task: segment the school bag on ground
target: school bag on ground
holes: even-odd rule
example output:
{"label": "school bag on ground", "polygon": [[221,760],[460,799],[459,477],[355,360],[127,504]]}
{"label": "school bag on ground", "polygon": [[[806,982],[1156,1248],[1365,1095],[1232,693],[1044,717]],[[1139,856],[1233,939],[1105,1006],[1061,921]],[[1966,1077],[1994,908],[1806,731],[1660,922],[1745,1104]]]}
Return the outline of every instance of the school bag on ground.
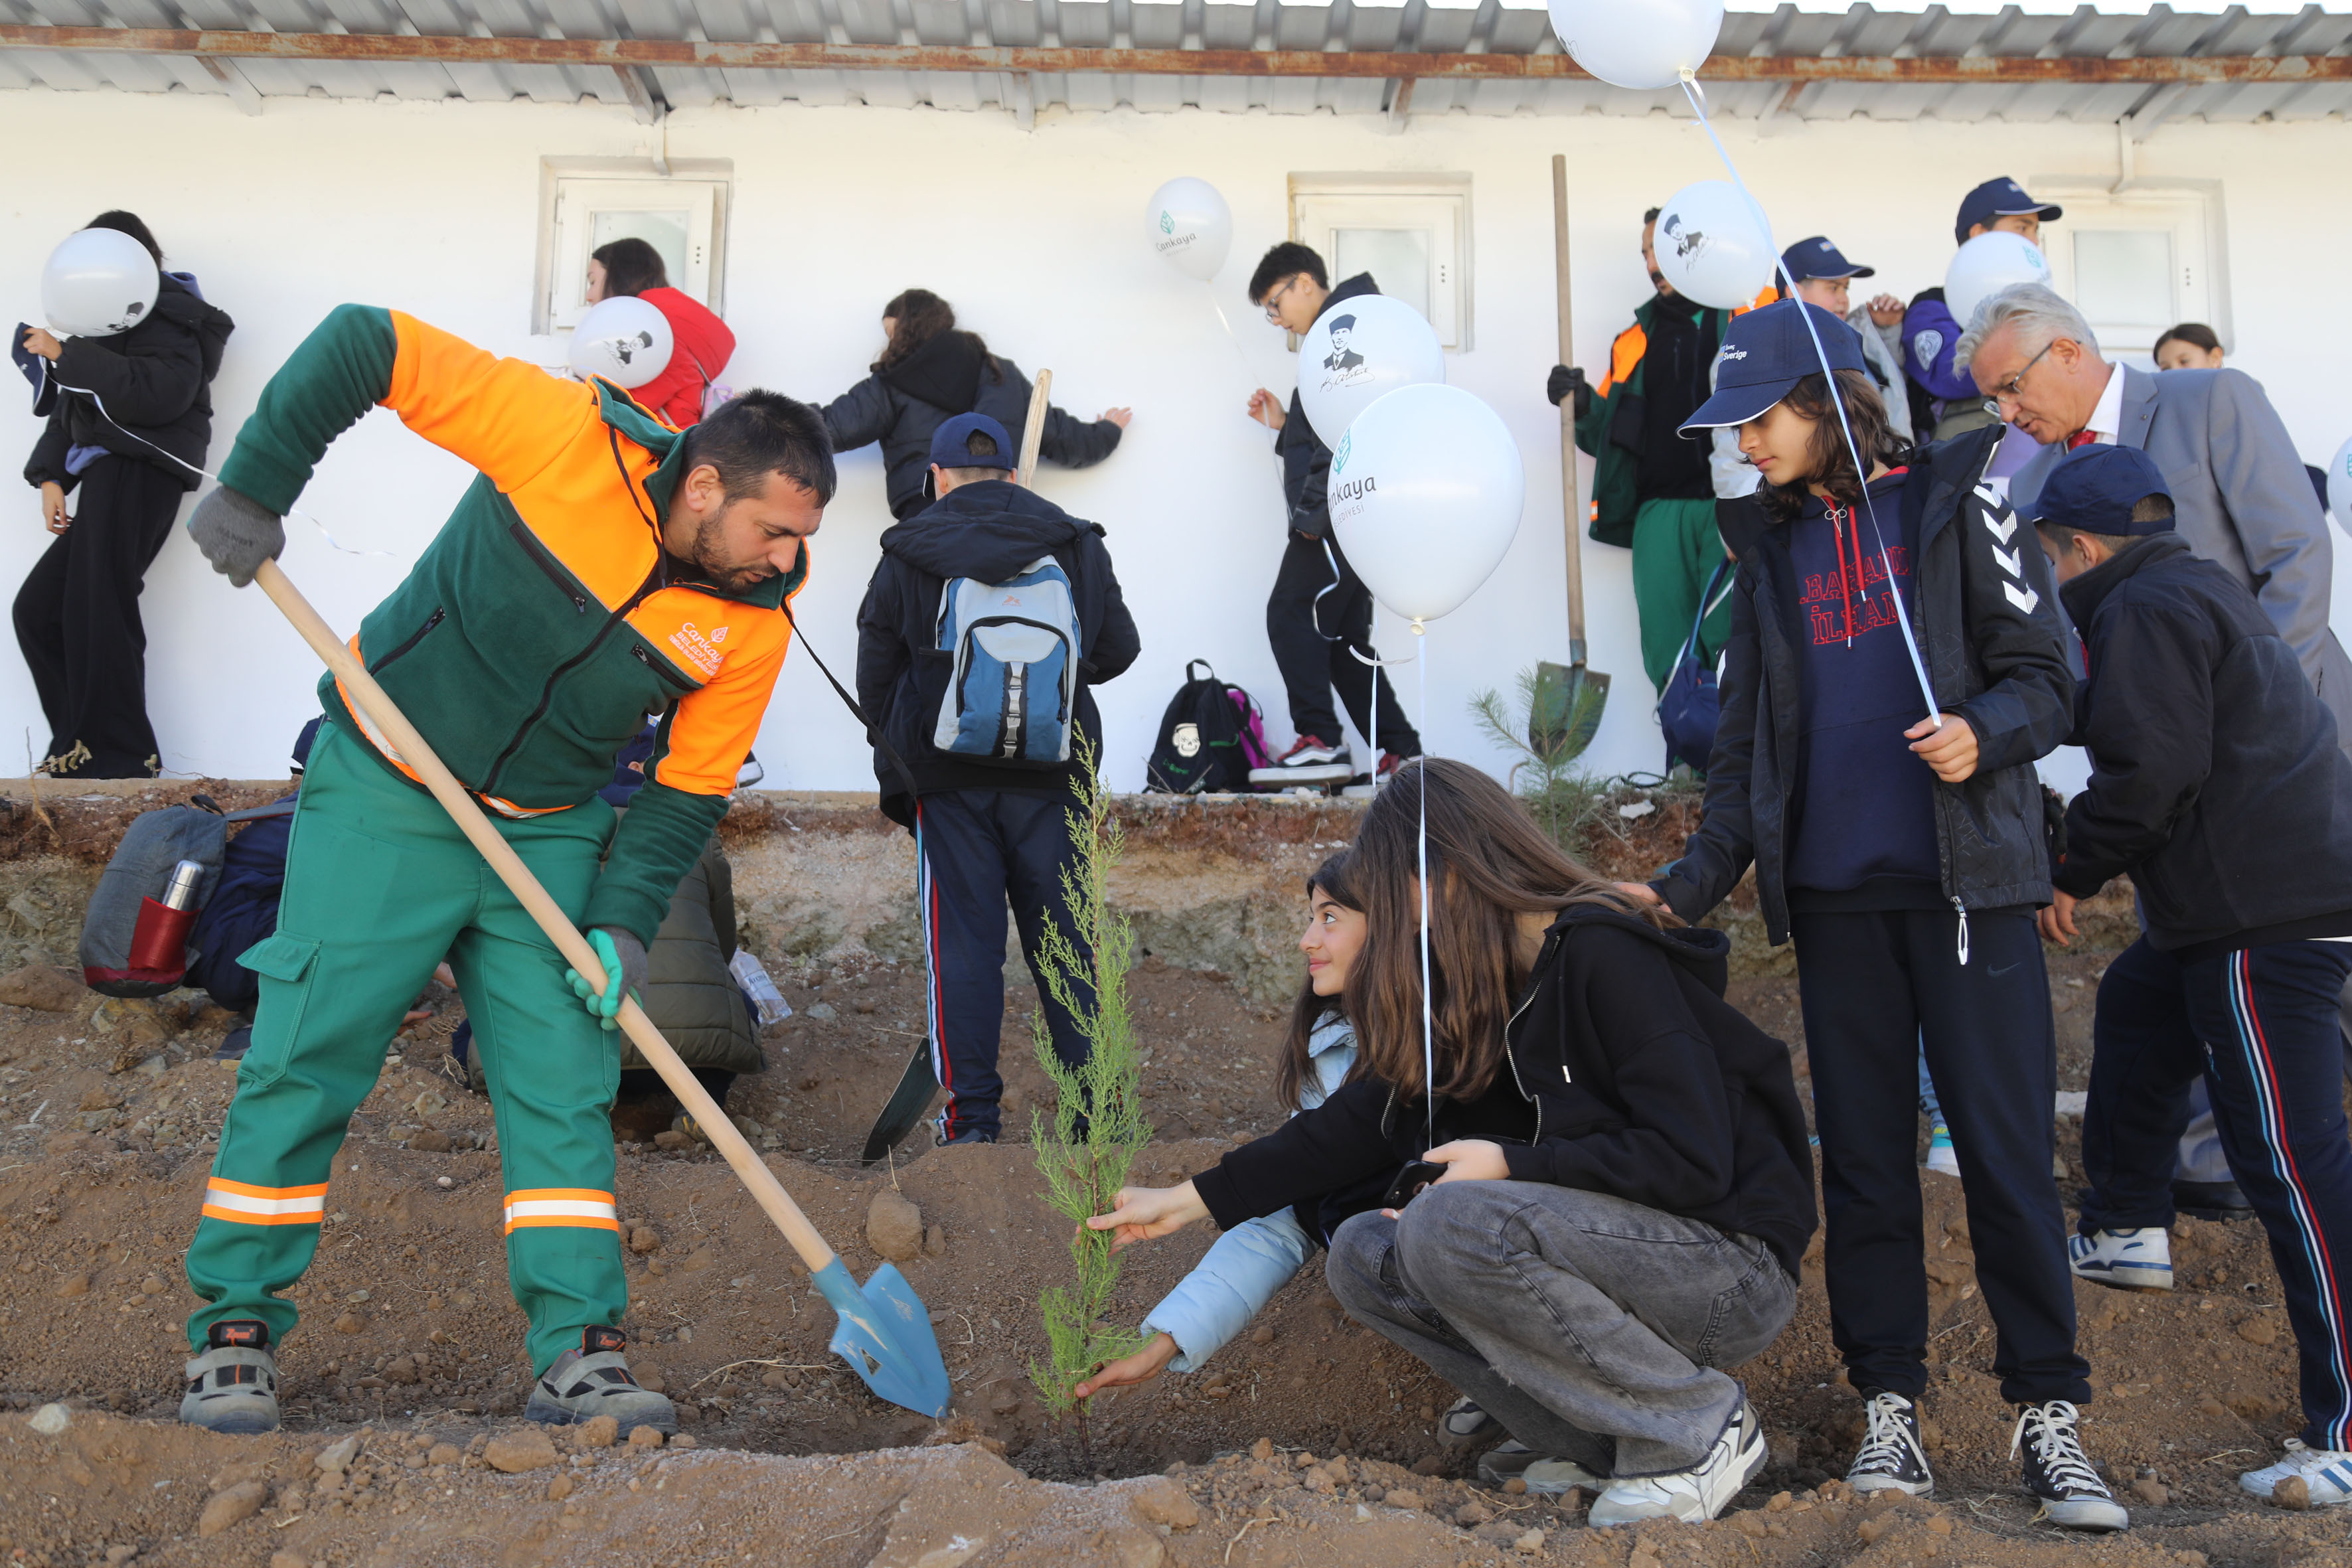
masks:
{"label": "school bag on ground", "polygon": [[1249,772],[1274,765],[1264,739],[1260,710],[1245,690],[1220,680],[1207,661],[1195,659],[1186,665],[1187,679],[1165,709],[1157,742],[1147,765],[1147,791],[1177,794],[1250,792]]}
{"label": "school bag on ground", "polygon": [[931,736],[932,746],[943,752],[1013,767],[1055,767],[1069,762],[1082,640],[1069,577],[1053,556],[1034,560],[1006,583],[989,584],[966,576],[948,579],[941,589],[935,647],[952,658],[951,672]]}
{"label": "school bag on ground", "polygon": [[1700,658],[1700,627],[1720,599],[1717,587],[1732,563],[1728,560],[1717,563],[1700,596],[1700,608],[1654,711],[1666,744],[1665,770],[1670,773],[1678,761],[1688,764],[1695,773],[1706,773],[1719,721],[1719,696],[1715,668]]}
{"label": "school bag on ground", "polygon": [[230,824],[291,814],[292,799],[226,815],[206,796],[197,794],[189,804],[151,810],[133,819],[90,898],[78,949],[86,985],[104,994],[130,998],[156,996],[179,986],[194,956],[190,941],[196,917],[219,880]]}

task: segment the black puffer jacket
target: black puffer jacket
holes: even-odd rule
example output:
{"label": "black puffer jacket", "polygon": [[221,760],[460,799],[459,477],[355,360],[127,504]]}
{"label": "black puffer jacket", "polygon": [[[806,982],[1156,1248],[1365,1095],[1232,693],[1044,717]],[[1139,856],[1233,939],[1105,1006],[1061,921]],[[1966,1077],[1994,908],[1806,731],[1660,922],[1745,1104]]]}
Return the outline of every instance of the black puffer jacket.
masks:
{"label": "black puffer jacket", "polygon": [[[1307,418],[1299,395],[1295,391],[1282,428],[1277,434],[1275,448],[1283,464],[1283,485],[1288,510],[1288,526],[1293,531],[1319,539],[1328,534],[1328,482],[1332,452]],[[1362,273],[1343,280],[1329,291],[1321,317],[1344,300],[1380,292],[1370,273]]]}
{"label": "black puffer jacket", "polygon": [[[2064,742],[2072,727],[2075,679],[2048,563],[2033,532],[1982,479],[2002,429],[1997,425],[1922,449],[1915,458],[1902,494],[1916,551],[1912,577],[1914,627],[1941,709],[1967,720],[1979,742],[1978,771],[1961,784],[1933,784],[1942,894],[1962,909],[1998,909],[2049,903],[2050,870],[2036,761]],[[1769,941],[1788,941],[1787,866],[1792,800],[1799,798],[1801,598],[1783,524],[1767,528],[1739,563],[1720,693],[1721,710],[1699,827],[1686,842],[1684,856],[1654,886],[1679,916],[1695,922],[1726,898],[1752,862]]]}
{"label": "black puffer jacket", "polygon": [[[641,999],[646,1011],[688,1066],[749,1074],[763,1071],[766,1064],[742,994],[728,967],[737,950],[738,939],[730,864],[715,836],[681,881],[647,953],[647,983]],[[647,1067],[633,1044],[624,1044],[624,1069]]]}
{"label": "black puffer jacket", "polygon": [[[1720,931],[1686,928],[1663,932],[1646,921],[1594,905],[1567,909],[1553,924],[1508,1029],[1509,1065],[1477,1101],[1440,1103],[1433,1142],[1420,1104],[1405,1105],[1386,1083],[1364,1075],[1192,1179],[1198,1194],[1222,1228],[1297,1205],[1308,1233],[1324,1236],[1349,1213],[1379,1206],[1390,1173],[1430,1147],[1455,1139],[1487,1139],[1503,1144],[1511,1179],[1601,1193],[1763,1241],[1792,1277],[1816,1224],[1809,1138],[1787,1048],[1723,1000],[1730,939]],[[1326,1199],[1347,1194],[1339,1213]]]}
{"label": "black puffer jacket", "polygon": [[[879,441],[885,449],[887,500],[895,518],[904,521],[928,505],[922,494],[932,436],[950,417],[974,411],[996,419],[1017,442],[1024,428],[1033,386],[1012,361],[987,354],[974,334],[952,331],[941,333],[898,364],[876,373],[824,407],[823,413],[837,453]],[[1123,430],[1110,420],[1079,421],[1060,408],[1049,405],[1040,440],[1040,458],[1066,467],[1082,468],[1102,461],[1118,447]]]}
{"label": "black puffer jacket", "polygon": [[56,483],[71,491],[79,478],[67,472],[68,453],[76,447],[101,447],[111,453],[161,466],[193,491],[201,480],[185,464],[202,466],[209,442],[212,416],[209,386],[218,371],[234,322],[226,313],[201,300],[184,276],[165,273],[154,310],[141,323],[120,334],[67,339],[53,371],[56,381],[67,389],[56,405],[24,471],[29,484]]}

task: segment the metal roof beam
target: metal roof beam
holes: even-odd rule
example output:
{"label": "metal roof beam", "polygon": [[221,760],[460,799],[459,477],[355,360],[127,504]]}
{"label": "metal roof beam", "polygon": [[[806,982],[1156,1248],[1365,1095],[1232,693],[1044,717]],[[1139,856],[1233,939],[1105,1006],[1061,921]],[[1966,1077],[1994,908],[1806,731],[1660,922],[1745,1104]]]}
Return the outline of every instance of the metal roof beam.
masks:
{"label": "metal roof beam", "polygon": [[[0,24],[0,48],[380,63],[572,65],[685,68],[1073,73],[1291,78],[1556,80],[1586,76],[1565,54],[1203,49],[1140,49],[728,42],[690,40],[290,33],[33,26]],[[1711,56],[1699,76],[1707,82],[1839,82],[1878,85],[2198,84],[2352,82],[2352,56],[2063,58],[1943,57],[1751,57]]]}

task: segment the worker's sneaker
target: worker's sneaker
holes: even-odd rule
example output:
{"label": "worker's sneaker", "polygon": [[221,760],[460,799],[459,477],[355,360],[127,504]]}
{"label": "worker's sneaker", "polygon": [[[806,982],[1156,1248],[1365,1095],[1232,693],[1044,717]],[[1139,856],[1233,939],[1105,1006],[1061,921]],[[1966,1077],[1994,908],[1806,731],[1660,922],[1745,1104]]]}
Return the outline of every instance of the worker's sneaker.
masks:
{"label": "worker's sneaker", "polygon": [[2302,1478],[2307,1489],[2307,1506],[2313,1509],[2340,1505],[2352,1500],[2352,1452],[2313,1449],[2295,1439],[2286,1440],[2284,1458],[2273,1465],[2241,1474],[2238,1483],[2243,1490],[2259,1498],[2272,1499],[2279,1483],[2291,1478]]}
{"label": "worker's sneaker", "polygon": [[1711,1520],[1765,1467],[1768,1452],[1762,1426],[1745,1399],[1705,1459],[1693,1469],[1657,1476],[1611,1480],[1589,1510],[1588,1524],[1598,1529],[1654,1519],[1670,1519],[1695,1524]]}
{"label": "worker's sneaker", "polygon": [[2070,1236],[2068,1245],[2070,1268],[2077,1278],[2118,1289],[2168,1291],[2174,1288],[2173,1269],[2169,1259],[2168,1233],[2159,1227],[2148,1226]]}
{"label": "worker's sneaker", "polygon": [[2022,1456],[2022,1477],[2027,1489],[2042,1502],[2043,1516],[2063,1527],[2104,1532],[2127,1529],[2130,1516],[2114,1499],[2080,1445],[2077,1407],[2063,1399],[2021,1405],[2012,1444],[2012,1458]]}
{"label": "worker's sneaker", "polygon": [[1352,763],[1346,745],[1328,742],[1318,737],[1301,735],[1273,766],[1250,770],[1249,783],[1283,789],[1295,785],[1346,783],[1353,774]]}
{"label": "worker's sneaker", "polygon": [[641,1387],[630,1373],[624,1352],[625,1334],[614,1328],[593,1326],[583,1330],[581,1348],[564,1352],[538,1381],[524,1412],[526,1419],[549,1425],[570,1425],[608,1415],[615,1418],[623,1437],[637,1426],[648,1426],[668,1434],[677,1428],[674,1407],[667,1397]]}
{"label": "worker's sneaker", "polygon": [[1960,1168],[1948,1126],[1940,1122],[1931,1123],[1929,1141],[1925,1165],[1928,1171],[1955,1177],[1959,1177]]}
{"label": "worker's sneaker", "polygon": [[[1444,1447],[1457,1448],[1469,1446],[1502,1431],[1499,1422],[1467,1395],[1454,1401],[1440,1416],[1435,1430],[1436,1440]],[[1524,1451],[1524,1446],[1507,1442],[1494,1452],[1515,1448]]]}
{"label": "worker's sneaker", "polygon": [[1556,1497],[1579,1489],[1595,1494],[1606,1488],[1610,1480],[1570,1460],[1533,1449],[1515,1439],[1507,1440],[1481,1456],[1475,1468],[1479,1479],[1498,1489],[1515,1478],[1521,1480],[1528,1492]]}
{"label": "worker's sneaker", "polygon": [[269,1349],[267,1325],[251,1319],[214,1322],[207,1331],[207,1351],[185,1363],[187,1385],[179,1412],[181,1421],[217,1432],[234,1434],[256,1434],[277,1430],[280,1424],[278,1396],[278,1373]]}
{"label": "worker's sneaker", "polygon": [[1863,1442],[1846,1477],[1847,1484],[1858,1494],[1894,1491],[1922,1498],[1933,1495],[1935,1482],[1921,1440],[1919,1412],[1916,1404],[1903,1395],[1881,1390],[1865,1394],[1864,1406],[1865,1429]]}

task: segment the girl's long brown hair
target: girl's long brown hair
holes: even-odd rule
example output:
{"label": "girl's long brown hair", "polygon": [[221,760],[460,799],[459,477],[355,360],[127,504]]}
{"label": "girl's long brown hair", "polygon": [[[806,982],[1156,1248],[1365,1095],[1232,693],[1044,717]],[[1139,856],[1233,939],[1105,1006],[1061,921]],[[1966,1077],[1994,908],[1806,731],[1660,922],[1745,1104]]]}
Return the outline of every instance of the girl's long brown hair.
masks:
{"label": "girl's long brown hair", "polygon": [[[954,310],[944,299],[925,289],[911,289],[901,291],[884,307],[883,315],[897,323],[883,352],[868,369],[877,374],[900,363],[940,334],[957,330]],[[985,345],[977,334],[967,333],[984,357],[988,356]]]}
{"label": "girl's long brown hair", "polygon": [[1368,919],[1367,940],[1345,986],[1345,1010],[1357,1037],[1359,1068],[1415,1100],[1423,1094],[1423,1032],[1419,944],[1418,827],[1426,796],[1435,1093],[1457,1100],[1474,1100],[1489,1089],[1504,1061],[1507,1019],[1529,976],[1518,954],[1517,916],[1593,904],[1664,927],[1681,923],[1670,912],[1631,897],[1563,852],[1539,829],[1524,806],[1486,773],[1458,761],[1423,758],[1399,769],[1368,811],[1350,852],[1349,876]]}
{"label": "girl's long brown hair", "polygon": [[[1763,484],[1758,490],[1758,500],[1771,521],[1781,524],[1796,518],[1811,498],[1810,484],[1819,483],[1842,505],[1851,509],[1861,502],[1864,485],[1852,458],[1824,376],[1817,372],[1801,380],[1784,400],[1795,412],[1814,422],[1808,445],[1806,472],[1790,484]],[[1855,444],[1867,468],[1879,462],[1896,467],[1905,461],[1908,452],[1892,428],[1877,385],[1864,373],[1842,369],[1836,373],[1839,393],[1844,404]]]}
{"label": "girl's long brown hair", "polygon": [[[1311,1068],[1310,1043],[1313,1035],[1328,1017],[1342,1012],[1342,1000],[1316,994],[1310,979],[1303,981],[1296,1001],[1277,1073],[1277,1096],[1284,1107],[1292,1112],[1301,1109],[1301,1089]],[[1310,877],[1306,887],[1310,902],[1318,893],[1344,908],[1361,913],[1364,906],[1354,889],[1349,869],[1349,852],[1344,850],[1326,859]],[[1350,1072],[1351,1079],[1360,1070],[1360,1058]]]}

